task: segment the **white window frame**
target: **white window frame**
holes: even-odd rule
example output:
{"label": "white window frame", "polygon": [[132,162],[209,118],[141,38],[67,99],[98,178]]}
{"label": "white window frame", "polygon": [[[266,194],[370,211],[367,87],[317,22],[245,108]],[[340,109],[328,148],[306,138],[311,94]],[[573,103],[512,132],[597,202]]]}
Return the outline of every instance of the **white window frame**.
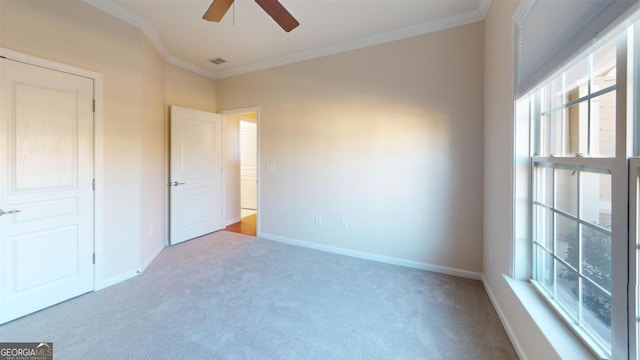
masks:
{"label": "white window frame", "polygon": [[[516,116],[529,116],[529,162],[527,219],[517,212],[515,216],[516,222],[528,228],[528,248],[529,279],[532,280],[535,263],[533,248],[533,162],[552,164],[564,163],[571,166],[583,164],[585,168],[612,173],[612,183],[612,294],[611,355],[602,348],[585,336],[581,329],[569,323],[573,330],[598,357],[627,358],[632,354],[637,355],[638,332],[636,321],[640,312],[635,305],[638,297],[637,291],[627,290],[627,284],[636,284],[638,255],[636,251],[636,241],[630,241],[629,220],[636,220],[627,216],[636,203],[627,201],[635,188],[630,187],[629,157],[639,151],[631,152],[634,136],[636,140],[636,148],[640,147],[638,140],[640,136],[632,134],[627,129],[639,131],[639,126],[632,127],[633,119],[638,117],[628,110],[638,109],[638,99],[632,95],[637,87],[640,70],[640,60],[627,53],[627,38],[637,50],[640,37],[623,30],[617,36],[617,43],[616,136],[616,155],[612,158],[536,157],[530,155],[536,154],[535,146],[540,142],[532,128],[535,123],[534,116],[539,115],[539,106],[533,106],[526,111],[520,102],[516,101]],[[522,149],[516,149],[516,163],[522,165]],[[568,64],[561,70],[566,70],[569,66],[593,52],[589,51],[576,58],[574,62]],[[627,60],[633,61],[631,71],[627,74]],[[545,297],[562,318],[567,318]],[[516,129],[523,127],[518,117]],[[514,264],[514,271],[523,267],[519,264]],[[640,25],[635,25],[635,32],[639,33]],[[516,249],[521,240],[516,236]],[[560,71],[547,79],[554,79]],[[598,45],[606,43],[604,38]],[[539,291],[544,296],[545,291]],[[521,258],[514,254],[516,259]]]}
{"label": "white window frame", "polygon": [[630,230],[629,237],[630,238],[628,250],[629,258],[629,305],[629,340],[629,358],[640,359],[640,350],[638,345],[640,344],[640,317],[639,288],[638,284],[639,276],[640,247],[639,228],[640,223],[639,219],[640,213],[639,209],[640,203],[640,158],[635,157],[630,160],[629,169],[629,226]]}
{"label": "white window frame", "polygon": [[633,126],[627,135],[628,147],[633,156],[629,159],[628,170],[628,203],[629,239],[627,251],[628,257],[628,318],[628,358],[640,359],[640,235],[640,56],[634,56],[640,49],[640,21],[638,21],[631,36],[634,49],[628,59],[632,65],[633,71],[627,79],[631,84],[628,88],[627,98],[630,103],[629,126]]}

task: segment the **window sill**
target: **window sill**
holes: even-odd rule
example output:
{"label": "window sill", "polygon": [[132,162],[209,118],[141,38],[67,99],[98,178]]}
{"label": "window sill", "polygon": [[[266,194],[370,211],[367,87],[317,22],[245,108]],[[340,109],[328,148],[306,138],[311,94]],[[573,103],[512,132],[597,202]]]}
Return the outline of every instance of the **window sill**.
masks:
{"label": "window sill", "polygon": [[503,277],[513,292],[549,343],[556,352],[559,358],[566,359],[595,359],[597,358],[567,326],[540,296],[534,288],[529,282],[516,280],[507,275],[503,274]]}

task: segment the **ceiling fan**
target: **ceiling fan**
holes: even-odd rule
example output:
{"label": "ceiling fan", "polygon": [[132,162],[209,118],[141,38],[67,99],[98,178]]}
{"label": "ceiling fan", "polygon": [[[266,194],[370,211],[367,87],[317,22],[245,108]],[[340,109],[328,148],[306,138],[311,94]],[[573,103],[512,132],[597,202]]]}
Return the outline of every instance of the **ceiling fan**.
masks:
{"label": "ceiling fan", "polygon": [[[268,14],[281,26],[284,31],[289,32],[299,26],[299,23],[278,0],[255,0],[263,9]],[[210,21],[219,22],[228,10],[231,5],[233,4],[234,0],[214,0],[213,2],[203,16],[203,19]]]}

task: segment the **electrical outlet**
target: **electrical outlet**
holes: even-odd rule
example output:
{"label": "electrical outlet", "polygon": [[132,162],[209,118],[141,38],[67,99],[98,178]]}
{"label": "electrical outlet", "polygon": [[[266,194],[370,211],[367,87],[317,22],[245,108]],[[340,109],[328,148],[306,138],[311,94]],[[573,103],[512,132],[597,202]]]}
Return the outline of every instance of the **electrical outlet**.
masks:
{"label": "electrical outlet", "polygon": [[315,219],[315,224],[317,225],[321,225],[322,223],[322,217],[320,216],[316,216]]}
{"label": "electrical outlet", "polygon": [[348,227],[348,221],[343,219],[342,221],[341,219],[341,228],[343,229],[347,229]]}
{"label": "electrical outlet", "polygon": [[276,164],[274,163],[267,163],[266,166],[266,171],[269,172],[275,172],[276,170]]}

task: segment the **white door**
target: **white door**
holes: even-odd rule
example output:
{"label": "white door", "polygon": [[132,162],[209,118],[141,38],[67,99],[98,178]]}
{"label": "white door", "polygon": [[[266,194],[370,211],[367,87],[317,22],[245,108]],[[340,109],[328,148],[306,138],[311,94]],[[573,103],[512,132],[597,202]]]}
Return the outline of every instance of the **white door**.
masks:
{"label": "white door", "polygon": [[173,245],[223,228],[222,209],[222,115],[174,106],[171,106],[170,166],[170,243]]}
{"label": "white door", "polygon": [[5,322],[93,290],[93,80],[86,78],[1,58],[0,64],[0,207],[3,212],[0,218],[0,324]]}
{"label": "white door", "polygon": [[241,192],[241,208],[246,209],[257,209],[257,124],[254,122],[240,120],[240,170]]}

